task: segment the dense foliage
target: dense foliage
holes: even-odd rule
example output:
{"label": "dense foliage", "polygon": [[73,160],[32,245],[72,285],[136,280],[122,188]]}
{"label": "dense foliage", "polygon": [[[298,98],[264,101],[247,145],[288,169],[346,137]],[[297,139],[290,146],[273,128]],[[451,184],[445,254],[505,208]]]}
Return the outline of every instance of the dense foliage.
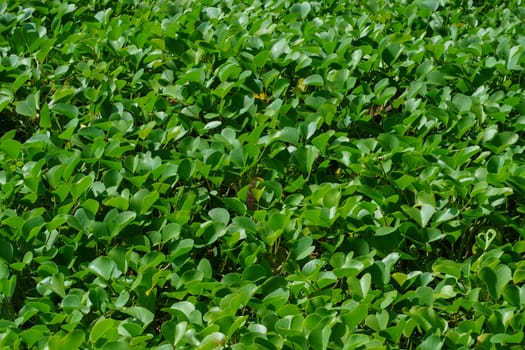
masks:
{"label": "dense foliage", "polygon": [[498,5],[487,2],[439,0],[358,1],[218,0],[191,1],[137,0],[105,1],[91,0],[32,0],[0,2],[0,299],[0,347],[18,349],[336,349],[521,349],[525,344],[525,221],[525,164],[523,131],[525,127],[525,7],[517,0]]}

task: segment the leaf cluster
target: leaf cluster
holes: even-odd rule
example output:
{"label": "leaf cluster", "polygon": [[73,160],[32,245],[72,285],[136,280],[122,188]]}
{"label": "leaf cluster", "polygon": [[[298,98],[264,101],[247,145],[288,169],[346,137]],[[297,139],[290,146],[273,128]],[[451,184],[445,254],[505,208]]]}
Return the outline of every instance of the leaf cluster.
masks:
{"label": "leaf cluster", "polygon": [[181,1],[148,0],[94,1],[33,1],[0,3],[0,284],[0,347],[46,349],[358,349],[519,349],[524,345],[525,307],[524,151],[525,97],[522,76],[525,65],[525,10],[520,1],[491,5],[441,0],[395,1]]}

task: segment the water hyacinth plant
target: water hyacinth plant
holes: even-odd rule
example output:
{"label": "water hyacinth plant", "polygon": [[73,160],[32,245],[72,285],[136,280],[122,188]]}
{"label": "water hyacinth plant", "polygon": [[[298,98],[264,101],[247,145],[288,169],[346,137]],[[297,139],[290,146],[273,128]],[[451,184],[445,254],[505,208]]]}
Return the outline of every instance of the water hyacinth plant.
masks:
{"label": "water hyacinth plant", "polygon": [[475,1],[424,0],[302,1],[276,0],[226,1],[146,0],[94,1],[2,1],[0,8],[0,348],[11,349],[521,349],[524,345],[525,307],[525,184],[524,130],[525,6],[520,0],[491,4]]}

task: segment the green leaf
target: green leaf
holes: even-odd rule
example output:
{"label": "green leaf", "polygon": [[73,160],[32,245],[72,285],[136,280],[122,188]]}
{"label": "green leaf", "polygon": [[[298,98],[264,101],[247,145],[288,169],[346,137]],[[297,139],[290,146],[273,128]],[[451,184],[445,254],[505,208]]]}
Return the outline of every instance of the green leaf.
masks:
{"label": "green leaf", "polygon": [[[20,339],[22,339],[27,345],[31,347],[35,345],[39,341],[48,337],[50,332],[48,328],[44,325],[34,325],[34,326],[19,333]],[[38,308],[34,312],[38,312]]]}
{"label": "green leaf", "polygon": [[435,208],[433,206],[426,204],[422,204],[424,205],[421,205],[420,214],[421,219],[420,221],[420,225],[425,228],[432,217],[435,212]]}
{"label": "green leaf", "polygon": [[432,217],[435,212],[435,208],[428,204],[422,204],[420,210],[415,207],[409,207],[405,205],[402,206],[403,211],[408,215],[422,227],[426,227],[428,223]]}
{"label": "green leaf", "polygon": [[461,277],[462,264],[449,260],[442,258],[438,258],[434,263],[432,266],[432,269],[436,274],[437,272],[446,274],[451,275],[457,278]]}
{"label": "green leaf", "polygon": [[53,96],[53,100],[55,101],[59,101],[74,94],[76,91],[76,89],[70,86],[63,86],[65,87],[58,88],[54,94]]}
{"label": "green leaf", "polygon": [[73,350],[77,349],[81,346],[84,341],[85,337],[85,333],[80,330],[75,330],[70,332],[65,335],[57,334],[50,338],[48,344],[49,348],[65,348]]}
{"label": "green leaf", "polygon": [[491,148],[495,153],[500,153],[507,148],[512,145],[518,142],[519,138],[518,134],[513,132],[508,131],[504,131],[497,134],[491,139],[489,143],[485,144],[486,146]]}
{"label": "green leaf", "polygon": [[367,326],[377,332],[386,329],[389,320],[389,316],[387,311],[386,310],[382,310],[374,314],[371,314],[367,317],[365,322]]}
{"label": "green leaf", "polygon": [[304,85],[309,86],[322,86],[324,85],[324,81],[322,77],[320,75],[316,74],[312,75],[311,75],[304,79]]}
{"label": "green leaf", "polygon": [[311,345],[316,349],[327,349],[332,331],[330,324],[326,325],[325,322],[319,322],[322,323],[318,327],[314,328],[312,332],[309,334],[308,339]]}
{"label": "green leaf", "polygon": [[137,306],[133,306],[135,307],[131,307],[122,309],[122,312],[131,316],[135,318],[142,323],[144,329],[145,328],[154,320],[155,315],[149,310],[143,307]]}
{"label": "green leaf", "polygon": [[6,239],[0,238],[0,258],[7,262],[11,262],[13,257],[14,252],[14,248],[12,243]]}
{"label": "green leaf", "polygon": [[401,144],[398,137],[394,135],[388,134],[383,134],[379,135],[378,140],[382,147],[387,151],[394,152],[392,151],[397,151]]}
{"label": "green leaf", "polygon": [[426,338],[421,344],[416,347],[416,350],[433,350],[433,349],[437,350],[441,349],[443,345],[443,341],[438,334],[432,334]]}
{"label": "green leaf", "polygon": [[93,179],[89,176],[84,176],[83,178],[72,184],[70,193],[71,193],[74,199],[75,199],[79,198],[82,194],[86,192],[89,186],[93,183]]}
{"label": "green leaf", "polygon": [[258,52],[255,56],[253,60],[254,64],[258,67],[263,67],[269,58],[270,56],[270,52],[266,50],[265,50]]}
{"label": "green leaf", "polygon": [[116,277],[120,276],[122,272],[118,269],[116,263],[110,258],[106,256],[100,256],[91,262],[88,267],[88,270],[92,272],[106,281]]}
{"label": "green leaf", "polygon": [[201,68],[190,68],[183,77],[183,79],[188,81],[193,82],[203,83],[205,79],[206,75],[205,69]]}
{"label": "green leaf", "polygon": [[9,89],[5,88],[0,88],[0,112],[14,100],[14,96],[13,92]]}
{"label": "green leaf", "polygon": [[37,94],[29,94],[24,101],[20,101],[16,106],[16,112],[22,115],[27,116],[32,118],[36,118],[38,115],[39,104],[39,100],[40,98],[39,93],[35,93]]}
{"label": "green leaf", "polygon": [[308,15],[311,10],[311,6],[309,2],[303,2],[301,3],[297,3],[292,5],[290,9],[290,13],[298,13],[300,17],[300,18],[304,19]]}
{"label": "green leaf", "polygon": [[64,280],[64,276],[61,272],[57,274],[53,274],[52,276],[44,278],[39,284],[37,288],[38,290],[38,287],[47,289],[57,294],[63,298],[67,295],[66,294],[64,284],[65,278]]}
{"label": "green leaf", "polygon": [[419,305],[432,306],[434,302],[434,290],[431,288],[426,286],[422,286],[422,287],[417,288],[415,292],[417,297],[419,301]]}
{"label": "green leaf", "polygon": [[291,252],[293,257],[297,260],[301,260],[307,257],[316,249],[313,245],[312,247],[313,239],[310,237],[302,237],[294,244]]}
{"label": "green leaf", "polygon": [[503,333],[493,335],[490,339],[490,342],[494,344],[504,344],[502,345],[511,344],[521,344],[522,341],[524,337],[524,332],[520,331],[513,334]]}
{"label": "green leaf", "polygon": [[90,342],[95,343],[98,339],[103,338],[106,334],[111,332],[114,331],[115,327],[118,322],[112,319],[107,319],[103,317],[100,317],[95,323],[91,329],[89,337]]}
{"label": "green leaf", "polygon": [[104,345],[102,348],[102,350],[132,350],[132,346],[127,342],[119,341],[112,341],[104,344]]}
{"label": "green leaf", "polygon": [[226,337],[223,333],[219,332],[213,332],[205,337],[202,341],[199,347],[201,349],[205,350],[209,350],[216,349],[218,345],[219,347],[226,339]]}
{"label": "green leaf", "polygon": [[299,139],[299,133],[297,129],[298,128],[288,127],[284,127],[283,129],[278,132],[279,138],[281,141],[296,145],[298,143]]}
{"label": "green leaf", "polygon": [[293,336],[297,336],[302,334],[302,325],[304,321],[303,317],[299,315],[287,315],[277,321],[275,328],[278,333],[288,337]]}
{"label": "green leaf", "polygon": [[455,208],[447,208],[436,214],[434,221],[436,224],[444,222],[449,221],[455,218],[459,215],[459,210]]}
{"label": "green leaf", "polygon": [[102,201],[104,205],[109,207],[113,207],[124,211],[128,209],[129,207],[129,199],[121,196],[115,196],[117,197],[107,198]]}
{"label": "green leaf", "polygon": [[280,98],[278,98],[276,99],[266,107],[265,115],[269,116],[270,117],[274,117],[278,116],[282,106],[283,102]]}
{"label": "green leaf", "polygon": [[0,151],[4,152],[8,157],[12,159],[16,159],[19,157],[22,146],[22,145],[19,141],[11,139],[5,139],[0,142]]}
{"label": "green leaf", "polygon": [[391,99],[397,92],[397,88],[396,87],[388,86],[377,98],[377,104],[382,105],[383,105]]}
{"label": "green leaf", "polygon": [[183,255],[191,251],[195,242],[191,239],[184,239],[177,243],[177,244],[170,252],[170,259],[174,259]]}
{"label": "green leaf", "polygon": [[472,107],[472,101],[471,97],[461,94],[457,94],[453,97],[452,102],[456,107],[459,111],[460,113],[470,111]]}
{"label": "green leaf", "polygon": [[187,158],[186,158],[179,164],[177,172],[180,177],[185,180],[189,180],[192,175],[193,170],[194,170],[192,162]]}
{"label": "green leaf", "polygon": [[231,61],[227,63],[218,68],[217,73],[221,82],[224,82],[228,80],[236,80],[239,76],[242,70],[238,63],[234,61]]}
{"label": "green leaf", "polygon": [[389,65],[392,65],[397,59],[400,55],[402,51],[403,47],[399,44],[397,43],[393,43],[389,45],[388,45],[382,53],[382,58],[385,63]]}
{"label": "green leaf", "polygon": [[359,280],[360,288],[360,294],[362,298],[366,298],[370,290],[371,284],[371,276],[369,273],[365,273]]}
{"label": "green leaf", "polygon": [[77,107],[71,104],[61,103],[57,103],[51,107],[51,111],[65,116],[70,119],[73,119],[78,117],[79,113],[79,111]]}
{"label": "green leaf", "polygon": [[313,168],[314,163],[319,156],[319,150],[315,146],[309,145],[300,148],[294,153],[294,157],[299,168],[300,169],[310,174]]}
{"label": "green leaf", "polygon": [[489,294],[494,301],[498,300],[504,288],[512,279],[512,272],[510,268],[506,265],[499,264],[493,269],[489,267],[484,267],[479,273],[481,280],[486,284]]}
{"label": "green leaf", "polygon": [[520,261],[517,265],[514,271],[512,281],[516,284],[520,283],[524,281],[525,281],[525,261]]}
{"label": "green leaf", "polygon": [[[160,195],[157,191],[150,191],[146,189],[141,189],[130,198],[130,204],[133,209],[140,214],[144,214],[148,213],[151,208],[155,203],[159,199]],[[133,218],[129,219],[132,215],[130,211],[126,217],[126,221],[135,219]]]}
{"label": "green leaf", "polygon": [[273,44],[270,50],[270,56],[274,61],[287,51],[289,50],[289,48],[288,43],[286,39],[282,38]]}
{"label": "green leaf", "polygon": [[178,320],[183,319],[187,321],[189,321],[193,318],[191,316],[195,309],[195,306],[191,303],[187,301],[181,301],[175,303],[171,305],[169,309],[165,309],[177,317]]}
{"label": "green leaf", "polygon": [[52,124],[51,123],[51,119],[49,111],[49,108],[47,104],[44,104],[40,112],[39,126],[44,129],[46,129],[51,128]]}
{"label": "green leaf", "polygon": [[64,126],[64,130],[60,135],[59,133],[59,138],[63,139],[64,140],[69,140],[71,139],[74,132],[78,126],[79,120],[75,118],[71,120]]}
{"label": "green leaf", "polygon": [[108,227],[110,236],[113,237],[117,236],[123,229],[135,219],[136,213],[132,211],[127,211],[119,212],[115,209],[111,209],[106,215],[104,219],[104,223],[106,223]]}
{"label": "green leaf", "polygon": [[396,227],[378,227],[375,232],[375,236],[382,236],[389,235],[397,231],[399,229]]}
{"label": "green leaf", "polygon": [[163,228],[162,233],[162,243],[164,244],[171,241],[175,241],[180,237],[181,227],[178,223],[169,223]]}
{"label": "green leaf", "polygon": [[228,211],[226,209],[220,208],[214,208],[209,211],[208,214],[213,221],[227,225],[230,219],[230,215]]}

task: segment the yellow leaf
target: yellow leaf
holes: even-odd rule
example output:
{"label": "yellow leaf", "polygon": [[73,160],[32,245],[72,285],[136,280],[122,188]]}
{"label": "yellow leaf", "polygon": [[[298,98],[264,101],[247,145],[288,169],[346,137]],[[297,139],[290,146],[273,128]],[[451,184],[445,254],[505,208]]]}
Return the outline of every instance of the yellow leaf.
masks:
{"label": "yellow leaf", "polygon": [[266,96],[263,90],[261,93],[254,93],[253,95],[255,99],[263,100],[263,102],[266,98]]}
{"label": "yellow leaf", "polygon": [[304,78],[300,78],[298,81],[297,86],[298,89],[302,92],[306,91],[306,87],[304,83]]}

